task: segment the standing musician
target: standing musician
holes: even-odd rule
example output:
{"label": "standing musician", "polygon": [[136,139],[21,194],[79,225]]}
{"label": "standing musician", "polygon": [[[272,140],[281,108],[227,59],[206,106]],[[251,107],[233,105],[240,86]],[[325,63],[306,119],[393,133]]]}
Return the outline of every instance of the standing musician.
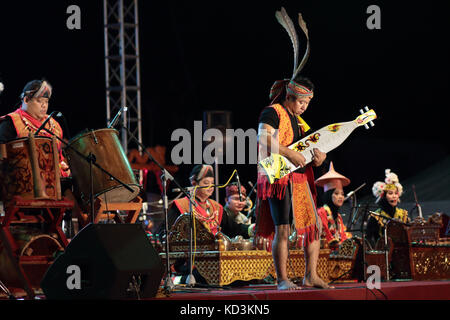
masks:
{"label": "standing musician", "polygon": [[[26,137],[31,133],[35,133],[49,115],[47,113],[49,105],[49,100],[52,94],[52,87],[46,80],[33,80],[26,84],[21,94],[21,106],[15,111],[0,117],[0,145],[14,139]],[[63,130],[57,121],[51,118],[44,127],[62,139],[63,135]],[[59,151],[61,177],[68,177],[70,173],[69,167],[64,160],[62,153],[61,142],[57,143]],[[47,131],[41,130],[38,135],[45,136],[51,136]]]}
{"label": "standing musician", "polygon": [[304,137],[309,128],[305,121],[300,117],[307,109],[314,95],[314,86],[310,80],[299,75],[309,55],[309,40],[305,22],[299,13],[299,23],[308,40],[306,53],[301,63],[297,66],[298,44],[294,26],[283,7],[275,16],[283,26],[289,25],[293,28],[286,28],[294,45],[294,71],[291,79],[279,80],[274,83],[270,92],[271,105],[264,109],[259,117],[258,140],[258,160],[264,159],[273,150],[285,157],[297,167],[302,167],[271,184],[262,170],[258,170],[257,191],[257,203],[256,212],[257,220],[256,237],[273,238],[272,245],[272,254],[277,277],[278,289],[283,290],[293,290],[301,288],[288,279],[287,269],[288,253],[288,244],[291,222],[294,222],[297,233],[303,240],[303,245],[305,249],[305,263],[306,267],[303,285],[324,288],[330,288],[328,284],[318,276],[317,267],[320,250],[320,243],[321,223],[316,211],[316,192],[314,181],[313,166],[320,166],[326,158],[326,154],[315,148],[312,164],[305,165],[305,159],[302,154],[287,147],[294,142]]}
{"label": "standing musician", "polygon": [[404,222],[409,222],[408,214],[407,210],[403,209],[397,207],[400,201],[400,198],[403,192],[403,188],[399,181],[398,176],[389,169],[385,169],[385,178],[384,182],[379,181],[375,182],[372,188],[373,195],[376,197],[376,202],[380,207],[374,212],[380,215],[371,215],[367,224],[367,237],[372,246],[375,247],[376,243],[383,235],[385,226],[387,222],[383,217],[392,218]]}
{"label": "standing musician", "polygon": [[330,248],[337,249],[338,247],[343,241],[352,237],[351,233],[346,232],[346,225],[345,227],[341,214],[338,212],[344,203],[345,195],[343,187],[350,184],[350,180],[344,176],[336,172],[332,162],[330,162],[329,171],[315,181],[316,186],[323,187],[324,191],[323,200],[324,205],[318,209],[318,214],[321,218],[323,231],[322,236],[327,242]]}

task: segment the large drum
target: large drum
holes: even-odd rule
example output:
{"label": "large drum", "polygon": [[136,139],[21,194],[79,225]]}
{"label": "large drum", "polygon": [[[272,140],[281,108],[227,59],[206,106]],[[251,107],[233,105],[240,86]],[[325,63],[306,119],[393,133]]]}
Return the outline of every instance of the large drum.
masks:
{"label": "large drum", "polygon": [[35,137],[31,134],[30,137],[11,140],[5,144],[6,155],[4,160],[5,164],[0,175],[2,176],[2,197],[5,202],[9,202],[15,196],[20,196],[25,199],[42,199],[61,200],[61,194],[59,158],[56,139],[47,137]]}
{"label": "large drum", "polygon": [[73,177],[74,187],[74,193],[86,204],[90,199],[90,163],[78,155],[72,148],[87,157],[91,153],[95,156],[95,160],[98,165],[132,189],[133,193],[127,189],[120,183],[98,168],[94,165],[92,166],[93,186],[93,192],[94,198],[99,197],[105,202],[128,202],[136,198],[140,191],[140,187],[137,182],[125,153],[120,143],[117,130],[111,129],[100,129],[83,133],[75,137],[70,141],[69,146],[64,149],[70,168]]}

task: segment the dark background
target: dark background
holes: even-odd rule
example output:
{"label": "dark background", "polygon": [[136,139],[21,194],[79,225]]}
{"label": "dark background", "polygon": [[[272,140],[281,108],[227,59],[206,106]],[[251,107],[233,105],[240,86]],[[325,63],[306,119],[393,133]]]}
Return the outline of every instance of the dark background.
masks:
{"label": "dark background", "polygon": [[[368,196],[373,182],[384,179],[384,169],[389,168],[399,175],[400,181],[411,177],[449,155],[447,116],[449,85],[448,19],[444,16],[446,11],[439,2],[385,1],[232,1],[139,1],[143,128],[145,146],[166,145],[168,162],[174,143],[170,142],[171,133],[178,128],[192,129],[195,120],[201,121],[205,110],[227,110],[232,112],[232,128],[256,129],[259,112],[269,103],[268,93],[273,81],[291,76],[293,60],[292,46],[286,32],[275,19],[275,11],[284,6],[293,20],[300,11],[308,26],[311,42],[311,55],[302,73],[313,81],[316,87],[315,97],[303,117],[314,130],[332,123],[353,120],[365,105],[374,108],[379,117],[372,129],[359,128],[339,147],[327,155],[333,162],[337,171],[352,180],[347,192],[364,182],[368,185],[360,192]],[[68,119],[72,136],[86,128],[97,129],[106,127],[105,78],[102,1],[3,1],[0,5],[0,78],[6,89],[0,97],[0,113],[5,114],[14,110],[23,86],[32,79],[47,78],[54,88],[50,109],[62,111]],[[256,181],[256,165],[222,165],[220,169],[220,182],[225,184],[234,168],[238,169],[242,182]],[[73,3],[81,7],[81,30],[68,30],[66,8]],[[381,7],[381,30],[368,30],[366,8],[373,3]],[[185,186],[191,165],[183,165],[175,178]],[[300,58],[305,47],[301,31],[297,28],[300,39]],[[317,176],[327,170],[326,166],[316,171]]]}

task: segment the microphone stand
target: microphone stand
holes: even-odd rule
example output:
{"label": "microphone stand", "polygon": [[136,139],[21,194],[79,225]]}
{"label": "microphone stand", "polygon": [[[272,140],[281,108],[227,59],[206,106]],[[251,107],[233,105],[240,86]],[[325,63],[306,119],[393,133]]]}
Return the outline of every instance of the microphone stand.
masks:
{"label": "microphone stand", "polygon": [[351,229],[355,220],[357,220],[356,216],[357,210],[357,203],[356,192],[366,185],[366,183],[364,183],[350,193],[351,195],[346,197],[344,200],[344,202],[350,197],[351,197],[352,207],[353,211],[351,213],[349,217],[349,224],[348,229]]}
{"label": "microphone stand", "polygon": [[[188,284],[192,286],[195,285],[195,277],[193,276],[192,253],[193,248],[192,244],[193,240],[193,225],[194,221],[193,216],[193,205],[195,205],[193,201],[193,193],[189,194],[173,177],[151,154],[145,147],[126,126],[122,125],[120,126],[125,129],[131,137],[149,158],[152,161],[160,168],[163,173],[161,176],[163,188],[163,207],[165,219],[165,225],[166,241],[165,245],[166,253],[166,278],[164,282],[164,290],[167,292],[171,292],[175,287],[171,278],[169,251],[169,236],[168,215],[167,186],[167,180],[170,180],[174,182],[182,193],[186,196],[189,201],[190,211],[190,236],[189,265],[190,273],[188,279]],[[206,187],[196,187],[199,188],[208,188]]]}
{"label": "microphone stand", "polygon": [[[388,256],[389,252],[388,248],[387,227],[387,223],[385,223],[384,228],[384,236],[385,250],[386,270],[386,279],[389,280],[390,280],[389,269],[389,265]],[[373,216],[377,216],[383,219],[390,221],[394,221],[401,224],[408,226],[410,226],[410,224],[397,220],[396,219],[387,217],[375,212],[371,211],[368,212]]]}
{"label": "microphone stand", "polygon": [[417,195],[415,189],[415,185],[412,185],[413,192],[415,201],[415,207],[410,210],[411,214],[413,210],[417,208],[418,212],[418,217],[422,219],[423,219],[422,210],[420,205],[418,201]]}
{"label": "microphone stand", "polygon": [[90,169],[90,208],[91,220],[93,224],[95,220],[94,214],[95,215],[94,205],[93,201],[94,197],[93,190],[93,165],[99,169],[106,174],[112,179],[116,181],[122,185],[133,194],[134,190],[113,175],[102,167],[96,162],[95,155],[91,153],[87,156],[84,155],[80,152],[74,148],[68,143],[46,128],[41,128],[53,136],[65,145],[65,147],[75,152],[75,154],[81,158],[89,163]]}
{"label": "microphone stand", "polygon": [[[366,240],[365,235],[366,231],[364,227],[365,222],[367,218],[367,214],[369,207],[375,207],[377,206],[372,206],[368,203],[366,203],[364,207],[360,227],[359,229],[353,229],[353,231],[350,227],[347,231],[348,232],[352,232],[357,231],[361,232],[361,236],[362,258],[362,279],[358,280],[365,282],[366,280],[366,273],[365,269],[366,265],[366,260],[365,256],[367,248],[366,247]],[[351,225],[358,219],[360,214],[359,211],[361,207],[361,205],[359,205],[355,207],[355,215],[354,215],[352,220]]]}
{"label": "microphone stand", "polygon": [[[255,211],[256,205],[254,205],[253,208],[252,207],[247,215],[247,219],[251,219]],[[246,199],[250,199],[250,197],[255,189],[256,186],[257,185],[249,182],[250,185],[251,183],[252,188],[246,198]]]}
{"label": "microphone stand", "polygon": [[360,228],[362,235],[361,240],[362,238],[362,272],[363,282],[366,282],[366,260],[365,256],[366,252],[366,246],[365,233],[364,224],[367,217],[368,207],[369,205],[368,202],[364,210]]}
{"label": "microphone stand", "polygon": [[0,289],[7,295],[10,300],[15,300],[16,298],[9,290],[0,279]]}

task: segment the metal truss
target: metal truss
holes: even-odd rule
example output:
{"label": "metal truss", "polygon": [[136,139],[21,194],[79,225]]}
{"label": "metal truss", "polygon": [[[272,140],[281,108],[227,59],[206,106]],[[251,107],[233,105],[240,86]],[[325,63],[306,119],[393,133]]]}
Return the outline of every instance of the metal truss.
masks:
{"label": "metal truss", "polygon": [[[141,102],[141,89],[139,43],[138,0],[103,0],[104,20],[105,75],[106,85],[106,107],[107,125],[122,107],[128,107],[127,112],[122,113],[121,123],[128,128],[133,135],[142,143]],[[133,139],[124,127],[120,131],[121,143],[126,153]]]}

